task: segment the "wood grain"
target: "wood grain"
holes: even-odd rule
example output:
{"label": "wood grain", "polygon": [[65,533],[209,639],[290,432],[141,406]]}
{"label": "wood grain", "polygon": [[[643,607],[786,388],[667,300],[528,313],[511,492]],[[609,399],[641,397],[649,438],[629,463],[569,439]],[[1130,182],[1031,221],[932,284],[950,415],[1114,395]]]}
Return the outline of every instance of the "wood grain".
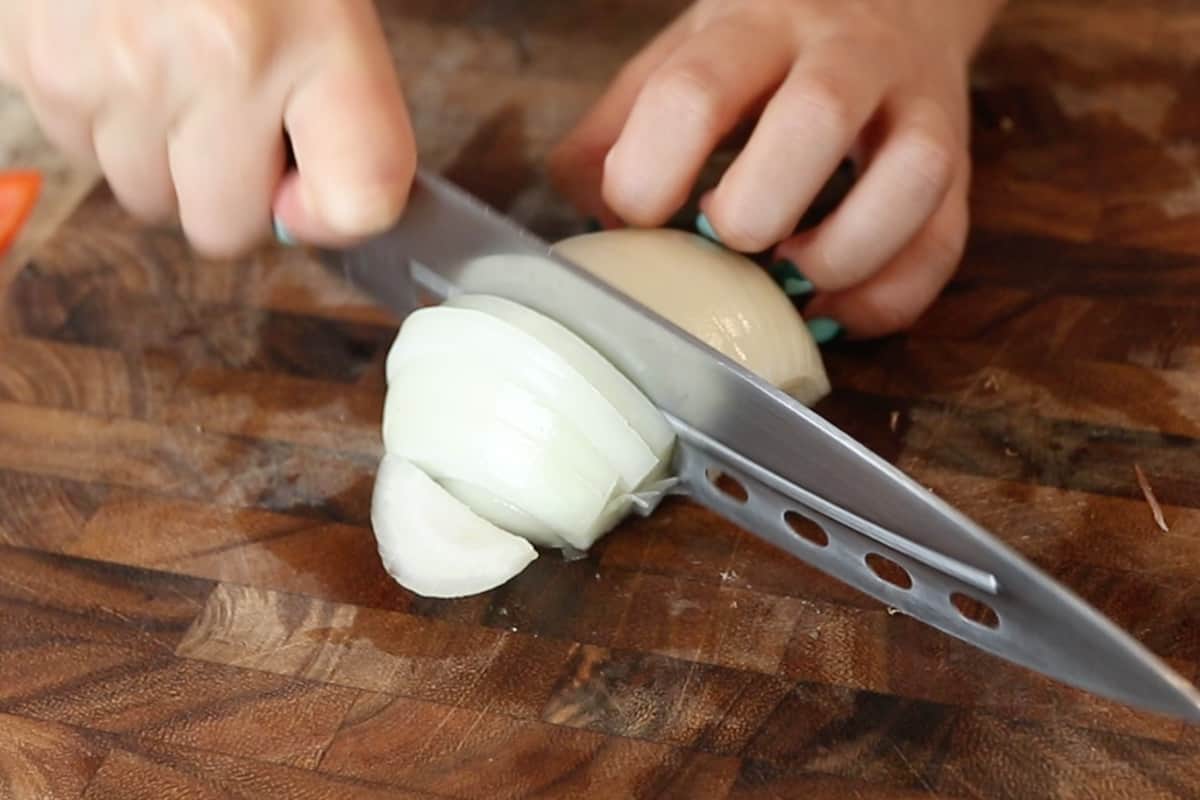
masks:
{"label": "wood grain", "polygon": [[[398,322],[303,250],[268,247],[231,262],[199,260],[174,229],[139,227],[99,188],[0,293],[0,798],[665,798],[937,800],[1191,800],[1200,796],[1198,729],[1105,701],[993,658],[876,602],[681,499],[623,525],[580,561],[545,553],[509,585],[461,601],[413,597],[381,568],[368,518],[384,391],[383,362]],[[1200,679],[1200,322],[1200,105],[1200,11],[1177,0],[1013,0],[972,73],[973,229],[961,271],[911,333],[871,343],[835,342],[824,350],[835,391],[818,410],[1087,599],[1192,680]],[[588,3],[416,0],[381,4],[426,163],[551,238],[582,230],[585,222],[548,189],[541,158],[631,54],[683,5],[683,1]],[[1169,532],[1158,530],[1135,476],[1139,465],[1161,501]]]}

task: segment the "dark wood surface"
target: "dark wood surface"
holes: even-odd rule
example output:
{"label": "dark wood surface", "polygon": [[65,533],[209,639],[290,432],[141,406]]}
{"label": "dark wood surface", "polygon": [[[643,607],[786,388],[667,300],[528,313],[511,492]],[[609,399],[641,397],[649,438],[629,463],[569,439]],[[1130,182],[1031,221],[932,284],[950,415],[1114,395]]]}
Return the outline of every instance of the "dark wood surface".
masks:
{"label": "dark wood surface", "polygon": [[[1200,730],[1105,702],[1008,665],[937,633],[767,548],[701,509],[678,501],[621,528],[580,562],[545,556],[505,588],[463,601],[426,601],[403,592],[381,572],[367,521],[382,399],[381,363],[397,324],[300,253],[269,249],[234,263],[197,262],[172,231],[139,231],[99,190],[6,290],[0,341],[0,798],[302,797],[505,798],[535,797],[1140,799],[1200,797]],[[1001,536],[1194,679],[1200,671],[1200,11],[1191,0],[1017,0],[990,41],[976,78],[974,233],[960,276],[910,336],[827,349],[835,391],[820,411]],[[427,161],[553,237],[581,225],[546,189],[538,160],[618,65],[679,3],[407,0],[386,7]],[[1162,502],[1170,533],[1158,530],[1135,478],[1139,464]]]}

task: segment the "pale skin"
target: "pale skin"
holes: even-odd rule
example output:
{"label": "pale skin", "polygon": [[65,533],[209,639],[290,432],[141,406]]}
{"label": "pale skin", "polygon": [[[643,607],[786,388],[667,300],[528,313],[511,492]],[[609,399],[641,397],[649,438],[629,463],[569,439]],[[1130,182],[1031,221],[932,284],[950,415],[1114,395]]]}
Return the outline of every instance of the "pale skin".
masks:
{"label": "pale skin", "polygon": [[[558,188],[583,212],[611,224],[661,226],[683,205],[705,161],[728,132],[748,118],[757,120],[746,146],[700,206],[716,235],[729,248],[750,252],[770,249],[799,265],[816,290],[805,315],[835,319],[853,336],[874,336],[904,330],[930,305],[956,269],[967,233],[968,147],[967,66],[1004,0],[698,0],[621,70],[598,102],[551,156]],[[70,156],[97,166],[124,207],[146,222],[178,219],[191,243],[205,256],[234,257],[259,244],[277,222],[297,241],[326,246],[346,245],[385,229],[402,215],[416,165],[416,147],[402,92],[373,3],[367,0],[6,0],[0,4],[0,79],[21,89],[48,136]],[[843,157],[853,155],[862,175],[846,200],[817,229],[793,236],[797,223]],[[286,165],[284,131],[290,139],[297,166]]]}

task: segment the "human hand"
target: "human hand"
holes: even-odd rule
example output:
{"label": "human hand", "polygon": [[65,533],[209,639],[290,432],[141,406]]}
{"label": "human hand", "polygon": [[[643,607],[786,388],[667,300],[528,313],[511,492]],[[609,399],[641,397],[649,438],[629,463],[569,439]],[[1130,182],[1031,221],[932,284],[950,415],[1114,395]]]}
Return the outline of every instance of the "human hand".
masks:
{"label": "human hand", "polygon": [[[728,247],[749,253],[775,248],[775,257],[796,263],[817,291],[804,312],[828,333],[839,324],[858,337],[881,335],[907,328],[931,304],[958,266],[968,229],[968,65],[1003,0],[698,0],[621,71],[604,96],[554,153],[550,162],[560,190],[579,208],[609,225],[660,226],[684,205],[713,149],[745,118],[761,111],[750,139],[714,189],[701,198],[702,225]],[[815,229],[795,234],[798,222],[846,155],[857,160],[862,176],[840,206]]]}
{"label": "human hand", "polygon": [[[207,256],[232,256],[249,248],[270,232],[273,220],[294,240],[327,245],[344,244],[388,227],[404,208],[416,162],[409,120],[390,55],[370,0],[254,0],[122,0],[5,0],[0,5],[0,78],[20,88],[49,138],[71,156],[98,165],[119,201],[139,218],[154,222],[177,215],[189,240]],[[287,172],[285,131],[290,138],[297,168]]]}

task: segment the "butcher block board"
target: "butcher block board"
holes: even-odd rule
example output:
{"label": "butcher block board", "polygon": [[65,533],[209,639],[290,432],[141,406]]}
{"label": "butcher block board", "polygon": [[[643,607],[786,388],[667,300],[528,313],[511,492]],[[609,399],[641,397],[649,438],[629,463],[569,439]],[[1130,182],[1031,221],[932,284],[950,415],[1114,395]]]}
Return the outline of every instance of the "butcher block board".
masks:
{"label": "butcher block board", "polygon": [[[1098,699],[982,654],[793,561],[689,502],[669,501],[653,518],[626,523],[581,561],[546,553],[511,583],[477,598],[432,601],[406,593],[381,570],[368,520],[383,398],[383,360],[398,323],[300,250],[266,248],[236,262],[201,262],[172,229],[139,229],[100,187],[8,283],[0,316],[0,798],[350,797],[451,798],[1062,798],[1200,798],[1200,730]],[[1101,609],[1191,680],[1200,666],[1200,129],[1199,11],[1187,2],[1014,2],[976,69],[974,231],[960,275],[911,334],[871,343],[836,343],[825,349],[835,391],[818,409]],[[539,160],[619,65],[679,4],[461,1],[384,6],[427,163],[553,238],[583,227],[546,187]],[[1159,498],[1169,531],[1159,530],[1134,474],[1139,465]]]}

